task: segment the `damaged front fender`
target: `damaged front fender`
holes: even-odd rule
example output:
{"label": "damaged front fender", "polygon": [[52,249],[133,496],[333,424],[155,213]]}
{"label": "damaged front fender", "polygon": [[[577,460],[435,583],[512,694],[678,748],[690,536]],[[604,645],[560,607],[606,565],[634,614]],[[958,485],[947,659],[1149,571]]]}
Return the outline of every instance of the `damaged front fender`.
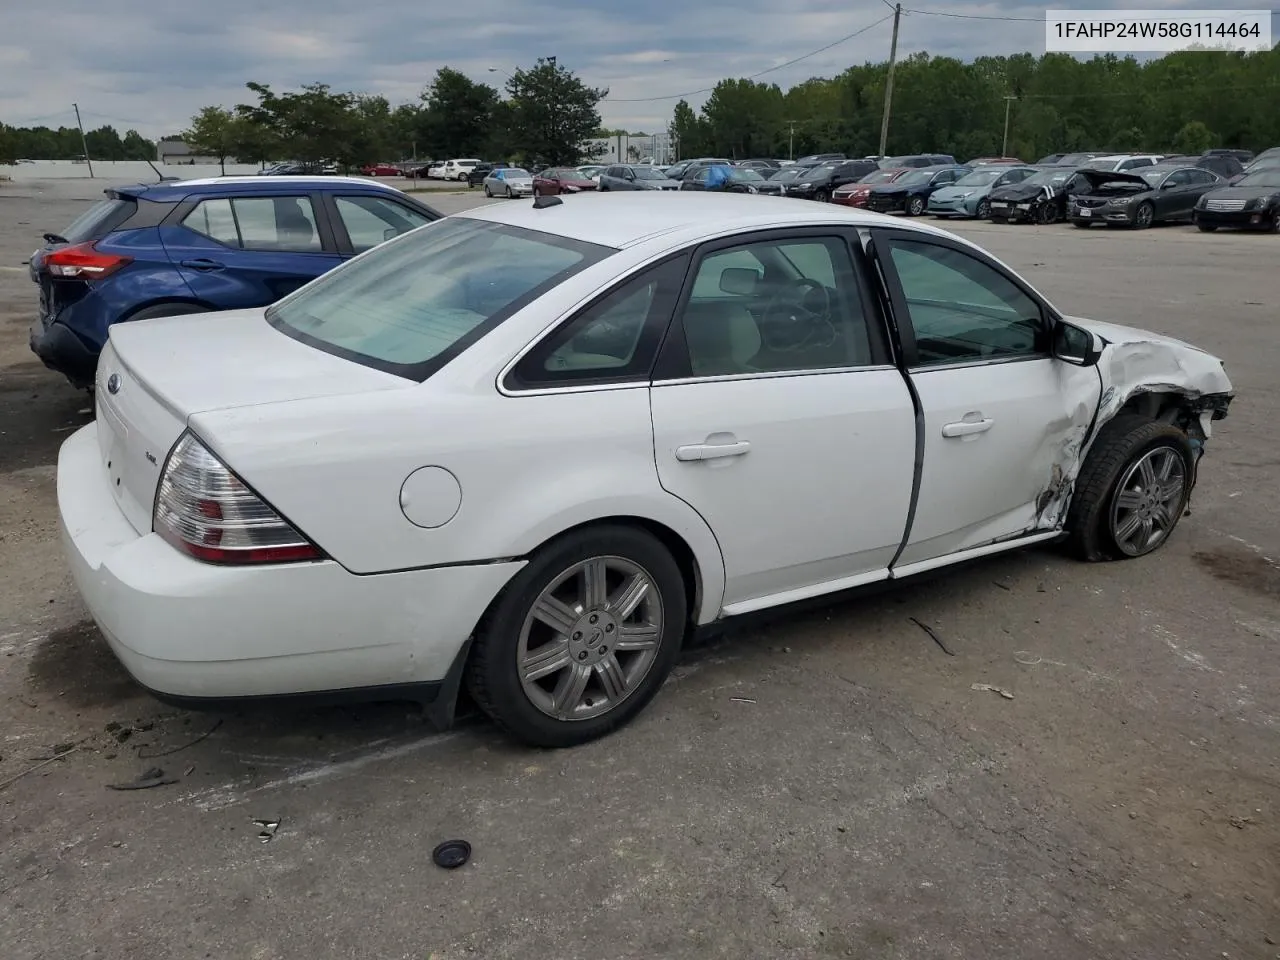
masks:
{"label": "damaged front fender", "polygon": [[1221,360],[1189,344],[1142,330],[1082,318],[1066,317],[1064,321],[1099,335],[1106,343],[1096,368],[1101,382],[1101,397],[1095,418],[1081,443],[1062,447],[1062,459],[1055,463],[1038,503],[1038,530],[1062,529],[1077,476],[1100,429],[1122,412],[1131,411],[1177,425],[1187,432],[1198,463],[1211,432],[1211,422],[1225,418],[1234,392]]}

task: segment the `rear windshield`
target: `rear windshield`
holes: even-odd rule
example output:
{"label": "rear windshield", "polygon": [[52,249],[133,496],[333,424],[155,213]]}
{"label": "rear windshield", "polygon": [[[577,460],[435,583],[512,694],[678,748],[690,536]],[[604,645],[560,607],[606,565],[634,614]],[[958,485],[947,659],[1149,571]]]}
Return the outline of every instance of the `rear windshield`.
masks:
{"label": "rear windshield", "polygon": [[136,208],[136,204],[132,199],[108,198],[97,202],[73,221],[60,235],[70,243],[82,243],[102,238],[122,224],[130,217]]}
{"label": "rear windshield", "polygon": [[616,251],[611,248],[526,229],[461,217],[441,220],[382,245],[314,281],[267,310],[267,320],[278,329],[317,348],[397,375],[423,380],[510,315],[567,278]]}

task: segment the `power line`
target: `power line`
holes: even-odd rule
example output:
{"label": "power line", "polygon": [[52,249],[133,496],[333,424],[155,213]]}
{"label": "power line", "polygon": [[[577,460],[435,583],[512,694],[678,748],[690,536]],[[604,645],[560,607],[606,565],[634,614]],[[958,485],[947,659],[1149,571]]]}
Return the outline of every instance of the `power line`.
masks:
{"label": "power line", "polygon": [[[750,75],[744,79],[751,80],[793,65],[822,53],[848,41],[884,23],[892,18],[893,14],[889,14],[822,47],[782,63]],[[636,103],[657,102],[674,99],[678,99],[714,91],[716,85],[704,88],[665,96],[638,98],[605,98],[605,102],[616,103]]]}
{"label": "power line", "polygon": [[4,121],[7,125],[15,127],[29,126],[43,121],[66,115],[72,111],[64,109],[50,114],[14,121]]}
{"label": "power line", "polygon": [[904,13],[927,15],[961,19],[1000,21],[1034,22],[1041,23],[1046,22],[1044,17],[1019,17],[995,15],[975,15],[932,10],[916,9],[904,9]]}

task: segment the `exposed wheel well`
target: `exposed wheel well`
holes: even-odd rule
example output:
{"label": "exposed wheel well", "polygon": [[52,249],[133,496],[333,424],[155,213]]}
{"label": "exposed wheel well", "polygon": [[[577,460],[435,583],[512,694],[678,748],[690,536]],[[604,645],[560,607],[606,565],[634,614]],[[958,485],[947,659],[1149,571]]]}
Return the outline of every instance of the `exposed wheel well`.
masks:
{"label": "exposed wheel well", "polygon": [[1183,394],[1174,392],[1152,392],[1141,392],[1129,398],[1117,412],[1116,416],[1127,413],[1139,414],[1152,420],[1175,424],[1185,429],[1191,413],[1188,397]]}

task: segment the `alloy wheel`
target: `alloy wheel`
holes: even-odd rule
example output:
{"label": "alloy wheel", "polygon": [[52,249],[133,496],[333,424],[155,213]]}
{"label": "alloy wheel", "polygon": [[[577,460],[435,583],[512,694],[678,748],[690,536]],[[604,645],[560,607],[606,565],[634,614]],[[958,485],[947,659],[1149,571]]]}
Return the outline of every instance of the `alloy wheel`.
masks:
{"label": "alloy wheel", "polygon": [[600,556],[576,563],[555,577],[538,596],[525,619],[516,649],[518,676],[526,697],[539,711],[560,721],[586,720],[606,714],[621,704],[639,687],[656,660],[663,631],[664,604],[654,576],[634,561],[618,556]]}
{"label": "alloy wheel", "polygon": [[1111,532],[1117,547],[1127,556],[1136,557],[1152,551],[1162,543],[1175,526],[1183,504],[1186,479],[1185,461],[1180,452],[1169,446],[1159,446],[1147,452],[1128,468],[1117,487],[1110,513]]}
{"label": "alloy wheel", "polygon": [[1154,212],[1150,204],[1142,203],[1135,212],[1135,226],[1139,229],[1144,229],[1150,227],[1154,218]]}

